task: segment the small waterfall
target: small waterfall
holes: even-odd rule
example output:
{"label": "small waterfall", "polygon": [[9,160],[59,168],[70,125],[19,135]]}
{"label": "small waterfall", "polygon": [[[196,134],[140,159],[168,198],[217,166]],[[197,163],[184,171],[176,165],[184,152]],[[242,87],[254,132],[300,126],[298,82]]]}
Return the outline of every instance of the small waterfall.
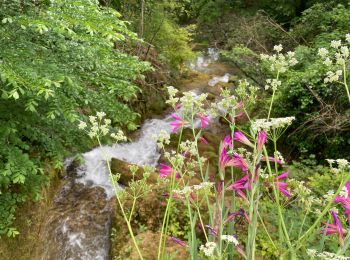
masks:
{"label": "small waterfall", "polygon": [[[152,119],[145,122],[140,131],[140,137],[134,142],[119,144],[111,146],[98,147],[83,154],[84,164],[79,166],[76,161],[68,158],[65,162],[67,177],[63,186],[55,198],[52,208],[49,213],[43,229],[43,235],[45,243],[39,251],[42,253],[38,259],[47,260],[105,260],[109,259],[111,222],[115,203],[113,188],[109,179],[109,174],[106,163],[106,159],[116,158],[123,161],[141,166],[148,165],[156,167],[160,156],[155,138],[162,130],[171,133],[171,114],[162,119]],[[206,56],[198,57],[193,69],[205,69],[209,64],[218,60],[219,54],[216,49],[209,49]],[[226,82],[227,75],[214,80]],[[195,97],[199,91],[193,91]],[[199,126],[200,120],[195,124]]]}
{"label": "small waterfall", "polygon": [[108,198],[111,198],[114,194],[113,188],[109,180],[109,173],[105,161],[107,155],[109,158],[116,158],[123,161],[141,166],[148,165],[155,167],[160,156],[154,136],[157,136],[163,130],[169,133],[171,132],[170,122],[173,121],[169,115],[162,120],[158,119],[154,119],[146,121],[141,129],[141,136],[137,141],[123,144],[117,144],[113,146],[107,146],[95,148],[91,151],[84,154],[83,157],[85,161],[85,166],[78,171],[78,173],[81,177],[76,180],[79,183],[92,186],[98,186],[104,188]]}
{"label": "small waterfall", "polygon": [[196,60],[190,64],[190,68],[195,71],[201,71],[205,72],[208,66],[212,63],[218,61],[219,57],[219,50],[215,48],[208,48],[207,53],[203,55],[198,56]]}
{"label": "small waterfall", "polygon": [[230,74],[228,73],[224,74],[226,75],[221,76],[217,76],[213,77],[210,81],[209,79],[208,85],[212,87],[216,85],[216,84],[220,82],[227,83],[228,83],[230,78]]}

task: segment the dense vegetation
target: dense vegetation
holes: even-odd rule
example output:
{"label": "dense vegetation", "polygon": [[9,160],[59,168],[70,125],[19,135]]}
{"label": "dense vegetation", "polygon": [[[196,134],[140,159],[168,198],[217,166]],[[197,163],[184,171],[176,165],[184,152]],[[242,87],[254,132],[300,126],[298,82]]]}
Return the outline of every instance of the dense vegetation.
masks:
{"label": "dense vegetation", "polygon": [[79,146],[86,142],[76,128],[76,121],[83,113],[102,110],[111,115],[113,122],[132,129],[136,115],[125,103],[133,98],[138,90],[135,81],[142,73],[150,68],[148,64],[140,61],[123,50],[128,48],[136,38],[136,34],[131,32],[119,18],[120,14],[115,10],[101,7],[94,1],[44,1],[37,2],[29,1],[2,1],[0,8],[1,52],[0,75],[1,79],[0,126],[1,145],[0,152],[0,186],[1,190],[0,201],[0,233],[11,236],[15,231],[9,227],[13,221],[16,204],[30,198],[39,199],[42,185],[48,180],[43,171],[47,158],[60,169],[67,150],[72,149],[79,150]]}
{"label": "dense vegetation", "polygon": [[[306,208],[311,197],[316,196],[328,200],[332,189],[339,193],[345,180],[342,175],[332,176],[337,169],[349,174],[349,166],[326,168],[326,159],[350,159],[350,103],[348,91],[350,27],[350,3],[346,0],[282,0],[264,0],[260,1],[242,0],[99,0],[5,0],[0,3],[0,87],[0,236],[12,237],[19,234],[14,225],[17,209],[24,201],[40,199],[44,185],[49,185],[51,176],[46,171],[48,164],[60,171],[65,157],[89,148],[97,142],[84,137],[76,124],[99,111],[104,111],[114,127],[128,131],[137,129],[140,116],[135,106],[141,95],[148,95],[143,86],[153,72],[157,80],[149,86],[157,91],[164,91],[163,85],[189,75],[187,63],[197,54],[192,50],[213,47],[221,49],[221,58],[238,70],[241,81],[233,80],[236,88],[232,93],[223,91],[221,98],[226,99],[232,94],[245,103],[244,110],[249,120],[259,118],[295,117],[294,123],[284,131],[284,135],[274,139],[251,152],[258,157],[263,154],[262,146],[272,152],[275,173],[268,162],[263,172],[271,177],[275,185],[279,170],[277,151],[282,151],[289,161],[294,161],[289,168],[291,180],[289,187],[300,193],[294,201],[280,198],[276,191],[287,192],[277,186],[262,182],[265,186],[253,183],[259,192],[246,191],[250,203],[248,215],[256,217],[255,225],[236,232],[247,241],[245,246],[257,249],[257,254],[273,259],[279,257],[307,257],[306,250],[318,246],[319,250],[349,254],[340,242],[323,234],[321,243],[317,244],[319,238],[314,232],[321,220],[313,213],[326,215],[332,205],[318,202],[317,209]],[[198,213],[189,211],[183,219],[190,220],[190,227],[183,227],[166,212],[163,221],[162,232],[169,220],[173,225],[169,234],[187,241],[191,257],[197,258],[197,241],[205,237],[196,237],[194,219],[199,217],[203,204],[197,206]],[[248,141],[241,137],[234,140],[252,146],[259,142],[259,133],[249,129],[251,121],[241,125],[229,122],[233,138],[237,127],[248,136]],[[225,255],[220,243],[220,253],[231,259],[239,253],[251,259],[256,255],[254,250],[236,247],[236,253]],[[173,171],[186,171],[169,157],[171,171],[162,165],[163,175],[168,176]],[[261,217],[266,232],[256,231],[259,220],[253,202],[260,203]],[[203,120],[204,107],[198,107],[186,112]],[[198,166],[204,182],[208,181],[208,173],[202,169],[197,145]],[[216,178],[225,182],[225,167],[219,166]],[[175,118],[175,123],[182,127],[191,119]],[[164,253],[161,249],[165,240],[161,231],[158,258]],[[170,88],[170,104],[180,96]],[[259,170],[261,164],[255,158],[249,167]],[[274,67],[283,55],[283,72]],[[240,108],[235,99],[235,108],[229,115],[234,118]],[[179,211],[169,196],[167,207]],[[305,241],[301,231],[313,227]],[[127,223],[133,239],[131,212]],[[175,181],[173,177],[168,193],[172,195]],[[296,215],[296,211],[306,213],[304,219]],[[278,234],[270,235],[266,230],[278,230]],[[201,131],[191,139],[197,143]],[[231,206],[248,206],[241,201]],[[215,217],[209,214],[205,220],[209,222]],[[214,195],[221,196],[221,191],[215,190]],[[266,214],[277,209],[277,215]],[[216,159],[223,156],[222,148]],[[234,153],[227,144],[227,152]],[[289,219],[297,219],[295,226]],[[186,97],[181,104],[186,108]],[[236,227],[232,224],[229,228],[230,232]],[[208,194],[204,193],[209,207]],[[143,182],[139,189],[146,189]],[[349,234],[345,243],[350,243]],[[174,242],[181,245],[181,239]],[[343,222],[349,220],[342,216]]]}

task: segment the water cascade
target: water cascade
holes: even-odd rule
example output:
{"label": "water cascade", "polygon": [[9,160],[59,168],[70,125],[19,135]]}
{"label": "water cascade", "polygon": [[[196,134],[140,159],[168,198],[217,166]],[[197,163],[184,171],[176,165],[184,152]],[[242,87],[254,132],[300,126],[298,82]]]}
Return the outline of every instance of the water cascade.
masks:
{"label": "water cascade", "polygon": [[[44,235],[45,243],[42,250],[43,254],[37,258],[45,260],[73,260],[77,259],[92,260],[104,260],[109,258],[111,221],[115,204],[113,188],[109,180],[109,176],[106,164],[106,159],[114,158],[141,166],[147,165],[157,166],[160,156],[154,136],[159,134],[162,129],[170,133],[171,129],[170,123],[173,119],[168,115],[161,119],[146,120],[141,129],[139,138],[133,142],[109,146],[99,147],[83,154],[84,164],[79,166],[74,160],[66,160],[66,178],[64,184],[56,196],[52,208],[49,213],[44,227]],[[218,60],[218,53],[216,49],[209,49],[207,55],[198,57],[196,61],[189,66],[194,70],[204,71],[208,68],[209,64]],[[228,82],[229,74],[222,76],[215,76],[207,83],[214,86],[217,82]]]}

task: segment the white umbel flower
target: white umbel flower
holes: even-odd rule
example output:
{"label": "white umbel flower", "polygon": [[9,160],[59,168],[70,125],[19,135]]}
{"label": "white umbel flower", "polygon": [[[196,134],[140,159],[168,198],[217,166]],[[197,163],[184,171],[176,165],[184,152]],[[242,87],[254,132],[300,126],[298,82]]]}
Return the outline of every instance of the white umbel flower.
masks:
{"label": "white umbel flower", "polygon": [[229,243],[231,243],[235,245],[236,246],[240,245],[239,244],[239,243],[235,236],[229,235],[223,235],[222,234],[221,239],[228,242]]}
{"label": "white umbel flower", "polygon": [[204,245],[201,245],[200,247],[200,251],[202,251],[205,255],[206,256],[210,257],[211,256],[212,256],[216,247],[216,243],[212,242],[208,242]]}
{"label": "white umbel flower", "polygon": [[275,51],[279,53],[280,52],[281,52],[283,48],[281,44],[277,45],[275,45],[274,48]]}

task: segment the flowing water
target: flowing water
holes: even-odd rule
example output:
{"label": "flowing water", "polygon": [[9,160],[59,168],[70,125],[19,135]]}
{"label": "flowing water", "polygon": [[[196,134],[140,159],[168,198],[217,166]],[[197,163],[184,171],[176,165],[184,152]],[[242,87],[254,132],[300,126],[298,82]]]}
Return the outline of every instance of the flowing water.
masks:
{"label": "flowing water", "polygon": [[[44,237],[45,243],[41,260],[74,260],[78,259],[91,260],[104,260],[109,258],[111,221],[115,202],[113,198],[114,193],[109,178],[106,162],[106,154],[108,160],[114,158],[141,166],[147,165],[157,166],[160,156],[154,136],[159,134],[162,129],[170,133],[171,129],[170,123],[173,119],[168,115],[161,119],[152,119],[145,122],[140,131],[140,136],[136,141],[112,146],[99,147],[83,154],[84,162],[81,166],[69,158],[66,162],[66,170],[67,176],[64,184],[55,198],[53,206],[47,218]],[[218,60],[219,56],[217,49],[209,49],[206,55],[200,56],[189,66],[194,70],[203,72],[207,71],[210,64]],[[230,76],[228,73],[222,76],[216,75],[208,82],[208,86],[213,86],[219,82],[228,82]]]}

